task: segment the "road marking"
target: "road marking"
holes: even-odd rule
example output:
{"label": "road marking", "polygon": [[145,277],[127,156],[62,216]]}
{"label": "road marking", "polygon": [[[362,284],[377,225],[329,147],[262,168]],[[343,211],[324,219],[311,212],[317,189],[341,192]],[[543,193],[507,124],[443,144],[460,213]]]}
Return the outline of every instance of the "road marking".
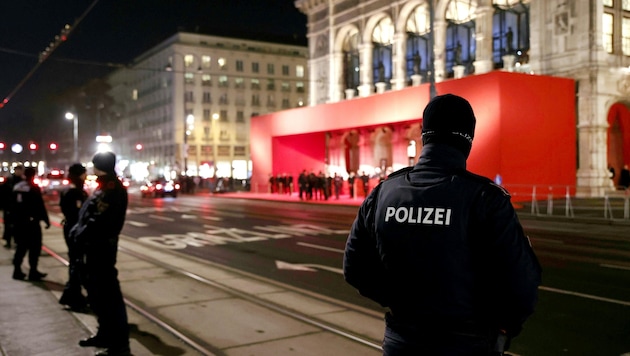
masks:
{"label": "road marking", "polygon": [[184,219],[196,219],[197,217],[196,215],[184,214],[182,214],[181,218]]}
{"label": "road marking", "polygon": [[323,265],[311,264],[295,264],[276,260],[275,263],[277,268],[280,269],[296,270],[301,271],[315,272],[319,269],[340,274],[343,274],[343,270],[338,268],[331,267]]}
{"label": "road marking", "polygon": [[298,242],[297,245],[299,245],[307,247],[329,251],[341,253],[343,254],[346,251],[339,249],[334,248],[318,245],[300,242]]}
{"label": "road marking", "polygon": [[175,220],[175,219],[167,217],[156,215],[149,215],[150,218],[166,221],[170,221],[171,222]]}
{"label": "road marking", "polygon": [[616,269],[626,270],[630,270],[630,267],[617,265],[607,264],[600,264],[600,267]]}
{"label": "road marking", "polygon": [[626,301],[619,300],[601,297],[582,293],[564,290],[548,287],[543,286],[539,286],[539,289],[542,290],[562,294],[571,295],[584,298],[589,299],[606,302],[616,304],[627,306],[630,306],[630,302]]}
{"label": "road marking", "polygon": [[202,216],[201,218],[203,219],[215,221],[222,221],[223,219],[219,217],[211,216]]}
{"label": "road marking", "polygon": [[128,220],[125,222],[133,226],[140,227],[145,227],[149,225],[146,223],[135,221]]}

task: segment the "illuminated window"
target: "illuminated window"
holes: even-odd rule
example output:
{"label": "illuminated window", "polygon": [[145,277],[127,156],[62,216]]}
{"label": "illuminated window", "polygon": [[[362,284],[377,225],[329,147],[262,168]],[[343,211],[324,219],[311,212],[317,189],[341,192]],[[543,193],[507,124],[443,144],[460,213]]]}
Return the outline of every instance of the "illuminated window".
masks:
{"label": "illuminated window", "polygon": [[613,30],[613,15],[609,13],[604,13],[602,21],[603,37],[603,46],[607,53],[613,53],[614,49],[613,44],[614,31]]}
{"label": "illuminated window", "polygon": [[446,13],[446,18],[451,21],[457,23],[465,23],[471,21],[473,16],[476,11],[477,6],[476,1],[472,0],[451,0],[448,6]]}
{"label": "illuminated window", "polygon": [[224,75],[223,75],[219,77],[219,87],[228,87],[228,77]]}
{"label": "illuminated window", "polygon": [[218,64],[220,68],[220,69],[225,70],[226,68],[226,59],[224,58],[219,58],[218,60]]}
{"label": "illuminated window", "polygon": [[185,67],[191,67],[193,65],[194,61],[194,56],[192,54],[188,54],[184,56],[184,59]]}
{"label": "illuminated window", "polygon": [[603,39],[602,43],[606,52],[612,54],[630,56],[630,0],[608,0],[603,2],[604,6],[604,11],[602,19],[602,33]]}
{"label": "illuminated window", "polygon": [[202,77],[202,86],[210,86],[212,85],[211,76],[208,74],[203,74]]}
{"label": "illuminated window", "polygon": [[304,83],[302,82],[297,82],[296,85],[296,91],[299,93],[304,93]]}
{"label": "illuminated window", "polygon": [[187,72],[185,74],[185,83],[188,84],[193,84],[194,82],[194,77],[193,73]]}
{"label": "illuminated window", "polygon": [[239,78],[235,78],[235,88],[241,89],[244,88],[244,79],[241,77],[237,77]]}
{"label": "illuminated window", "polygon": [[251,89],[254,89],[259,90],[260,88],[260,83],[259,79],[251,79]]}
{"label": "illuminated window", "polygon": [[131,94],[132,100],[137,101],[138,99],[138,91],[137,89],[133,89]]}
{"label": "illuminated window", "polygon": [[210,68],[211,66],[211,58],[212,57],[205,55],[201,57],[202,64],[202,68]]}
{"label": "illuminated window", "polygon": [[297,65],[296,68],[296,76],[299,77],[304,77],[304,66],[302,65]]}

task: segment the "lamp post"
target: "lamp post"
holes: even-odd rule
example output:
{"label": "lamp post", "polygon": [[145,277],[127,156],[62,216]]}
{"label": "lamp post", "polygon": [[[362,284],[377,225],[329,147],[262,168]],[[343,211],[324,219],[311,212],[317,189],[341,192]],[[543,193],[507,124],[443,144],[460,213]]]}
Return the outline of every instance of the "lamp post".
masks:
{"label": "lamp post", "polygon": [[65,118],[69,120],[73,120],[73,137],[74,141],[73,156],[73,162],[78,162],[79,158],[78,157],[78,115],[76,115],[70,112],[65,113]]}

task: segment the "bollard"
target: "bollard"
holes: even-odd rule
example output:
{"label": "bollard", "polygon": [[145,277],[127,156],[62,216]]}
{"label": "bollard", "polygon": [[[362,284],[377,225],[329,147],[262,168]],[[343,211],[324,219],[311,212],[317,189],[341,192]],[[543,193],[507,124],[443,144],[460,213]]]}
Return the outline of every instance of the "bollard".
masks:
{"label": "bollard", "polygon": [[565,202],[565,216],[568,217],[574,217],[574,213],[573,208],[571,202],[570,194],[570,190],[568,186],[566,187]]}
{"label": "bollard", "polygon": [[547,215],[553,215],[553,196],[552,189],[550,186],[547,202]]}

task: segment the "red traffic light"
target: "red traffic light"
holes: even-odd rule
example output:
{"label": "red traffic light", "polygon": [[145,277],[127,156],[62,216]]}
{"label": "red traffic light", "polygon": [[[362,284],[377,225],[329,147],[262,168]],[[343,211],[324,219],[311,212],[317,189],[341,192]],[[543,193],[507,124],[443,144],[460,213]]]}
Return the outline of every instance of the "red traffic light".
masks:
{"label": "red traffic light", "polygon": [[30,143],[29,145],[29,149],[33,151],[37,150],[38,147],[36,143]]}
{"label": "red traffic light", "polygon": [[58,147],[56,143],[50,143],[49,145],[49,149],[52,150],[52,151],[57,150]]}
{"label": "red traffic light", "polygon": [[0,142],[0,150],[3,150],[1,151],[5,150],[6,146],[7,145],[3,142]]}

